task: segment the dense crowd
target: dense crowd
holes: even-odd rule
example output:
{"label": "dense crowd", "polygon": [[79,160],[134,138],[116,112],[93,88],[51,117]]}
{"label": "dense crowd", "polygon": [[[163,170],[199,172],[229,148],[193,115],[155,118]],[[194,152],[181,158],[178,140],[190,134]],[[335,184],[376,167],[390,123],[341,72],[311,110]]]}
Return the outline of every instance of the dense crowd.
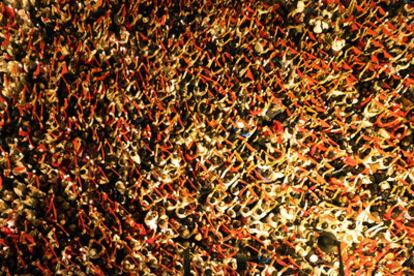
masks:
{"label": "dense crowd", "polygon": [[0,7],[0,273],[8,275],[115,275],[126,273],[141,275],[257,275],[337,275],[408,275],[414,273],[414,153],[414,6],[407,1],[335,0],[311,1],[216,1],[18,0],[4,0]]}

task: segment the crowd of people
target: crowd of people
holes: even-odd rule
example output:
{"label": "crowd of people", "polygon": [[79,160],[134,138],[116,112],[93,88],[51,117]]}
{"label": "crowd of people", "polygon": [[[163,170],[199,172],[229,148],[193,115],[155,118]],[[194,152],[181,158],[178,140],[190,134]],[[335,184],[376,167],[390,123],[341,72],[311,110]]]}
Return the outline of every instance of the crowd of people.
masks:
{"label": "crowd of people", "polygon": [[137,1],[105,0],[82,1],[60,0],[4,0],[0,6],[0,272],[7,275],[116,275],[126,273],[136,275],[299,275],[408,275],[414,272],[414,165],[413,150],[414,128],[414,6],[407,1],[335,0],[311,1],[232,1],[167,1],[159,0]]}

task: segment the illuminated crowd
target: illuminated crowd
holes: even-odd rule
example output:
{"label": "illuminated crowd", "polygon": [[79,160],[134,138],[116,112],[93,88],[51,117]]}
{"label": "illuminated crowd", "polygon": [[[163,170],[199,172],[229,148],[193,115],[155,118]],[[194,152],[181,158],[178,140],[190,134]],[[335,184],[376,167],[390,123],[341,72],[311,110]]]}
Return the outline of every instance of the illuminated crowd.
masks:
{"label": "illuminated crowd", "polygon": [[7,0],[0,4],[0,273],[6,275],[119,275],[126,272],[135,275],[324,275],[409,275],[414,273],[414,6],[407,1],[335,0],[313,1],[217,1],[17,0]]}

